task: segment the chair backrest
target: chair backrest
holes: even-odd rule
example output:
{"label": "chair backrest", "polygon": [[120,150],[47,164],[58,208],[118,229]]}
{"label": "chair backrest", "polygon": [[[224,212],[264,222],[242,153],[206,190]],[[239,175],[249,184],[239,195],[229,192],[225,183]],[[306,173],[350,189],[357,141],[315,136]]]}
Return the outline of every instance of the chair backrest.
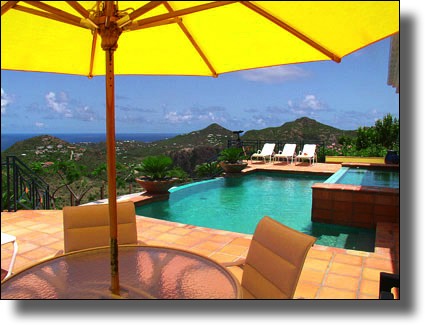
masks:
{"label": "chair backrest", "polygon": [[286,143],[282,151],[282,156],[284,156],[289,157],[294,155],[295,153],[296,148],[296,144],[290,144]]}
{"label": "chair backrest", "polygon": [[[95,205],[73,206],[63,207],[64,244],[64,252],[67,253],[73,251],[110,245],[109,214],[109,204],[93,204]],[[118,231],[118,244],[137,244],[137,231],[135,207],[133,202],[128,201],[117,203]]]}
{"label": "chair backrest", "polygon": [[295,291],[308,251],[314,243],[316,238],[297,231],[282,224],[271,218],[266,216],[258,224],[252,239],[244,267],[241,283],[243,290],[244,298],[271,299],[289,299],[293,298]]}
{"label": "chair backrest", "polygon": [[310,156],[314,156],[316,148],[316,144],[305,144],[303,148],[302,155]]}
{"label": "chair backrest", "polygon": [[273,143],[265,143],[262,149],[261,154],[264,155],[271,155],[273,153],[275,146],[275,144]]}

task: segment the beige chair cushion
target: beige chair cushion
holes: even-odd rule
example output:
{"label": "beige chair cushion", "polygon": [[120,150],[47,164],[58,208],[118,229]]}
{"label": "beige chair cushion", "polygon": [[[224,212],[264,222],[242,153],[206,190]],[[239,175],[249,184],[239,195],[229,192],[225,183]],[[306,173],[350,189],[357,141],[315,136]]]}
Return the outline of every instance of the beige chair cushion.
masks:
{"label": "beige chair cushion", "polygon": [[[64,253],[73,251],[96,247],[106,246],[110,246],[109,213],[109,206],[106,204],[98,204],[94,205],[76,206],[63,207],[63,214],[64,236]],[[137,232],[135,206],[133,202],[121,202],[117,203],[118,229],[118,244],[137,244]]]}
{"label": "beige chair cushion", "polygon": [[293,298],[306,256],[309,250],[314,243],[316,239],[313,237],[290,228],[268,217],[264,217],[258,224],[252,239],[246,260],[245,266],[244,264],[241,284],[243,288],[243,298],[278,299],[288,299]]}

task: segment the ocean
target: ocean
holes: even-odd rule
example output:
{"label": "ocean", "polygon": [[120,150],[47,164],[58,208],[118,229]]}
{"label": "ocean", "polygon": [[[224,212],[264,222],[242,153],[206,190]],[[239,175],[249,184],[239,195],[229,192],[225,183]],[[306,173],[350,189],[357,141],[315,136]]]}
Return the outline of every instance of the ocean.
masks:
{"label": "ocean", "polygon": [[[152,142],[174,137],[180,134],[175,133],[123,133],[121,134],[116,134],[116,140],[124,141],[125,140],[130,140],[146,142]],[[48,134],[54,136],[68,142],[73,143],[89,142],[94,143],[102,142],[106,141],[106,137],[105,133],[91,133],[71,134],[67,134]],[[19,141],[25,140],[33,137],[42,135],[44,134],[25,134],[21,133],[11,134],[5,134],[1,133],[1,151],[4,151],[15,143]]]}

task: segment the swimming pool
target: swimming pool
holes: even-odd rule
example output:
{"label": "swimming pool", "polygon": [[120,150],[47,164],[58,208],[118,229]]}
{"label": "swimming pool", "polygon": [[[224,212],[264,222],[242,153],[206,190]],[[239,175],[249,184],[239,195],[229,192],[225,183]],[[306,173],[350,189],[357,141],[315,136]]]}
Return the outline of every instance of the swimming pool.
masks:
{"label": "swimming pool", "polygon": [[150,203],[137,208],[137,214],[149,217],[205,227],[249,234],[253,234],[257,224],[262,217],[267,215],[279,221],[288,226],[316,237],[318,244],[353,249],[373,251],[375,232],[365,229],[332,225],[323,225],[311,222],[312,189],[311,188],[314,183],[326,181],[327,177],[323,176],[299,174],[258,172],[240,177],[222,178],[195,183],[171,189],[169,200]]}
{"label": "swimming pool", "polygon": [[368,186],[385,187],[392,188],[399,188],[399,172],[395,170],[389,170],[372,168],[350,167],[342,167],[341,169],[324,182],[326,183],[345,184]]}

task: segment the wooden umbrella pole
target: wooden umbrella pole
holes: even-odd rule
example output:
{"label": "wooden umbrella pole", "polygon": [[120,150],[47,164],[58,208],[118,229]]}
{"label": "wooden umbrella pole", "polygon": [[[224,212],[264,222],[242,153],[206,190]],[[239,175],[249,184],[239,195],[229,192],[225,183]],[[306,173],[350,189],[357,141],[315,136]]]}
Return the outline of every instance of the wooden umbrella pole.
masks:
{"label": "wooden umbrella pole", "polygon": [[121,31],[111,17],[113,13],[113,6],[112,2],[106,2],[105,9],[106,15],[105,24],[100,24],[99,33],[102,39],[101,45],[106,54],[106,139],[107,161],[108,189],[109,214],[110,222],[110,227],[111,283],[111,292],[116,295],[120,295],[119,273],[118,264],[118,235],[116,179],[116,154],[115,123],[115,90],[114,86],[115,82],[114,65],[114,53],[118,46],[118,41]]}
{"label": "wooden umbrella pole", "polygon": [[117,205],[116,182],[116,157],[115,124],[114,75],[114,49],[110,49],[104,53],[106,53],[106,135],[107,163],[108,185],[108,198],[109,206],[110,228],[111,266],[111,289],[112,293],[118,295],[120,294],[119,281],[118,256],[118,244],[117,239],[118,235],[117,226]]}

